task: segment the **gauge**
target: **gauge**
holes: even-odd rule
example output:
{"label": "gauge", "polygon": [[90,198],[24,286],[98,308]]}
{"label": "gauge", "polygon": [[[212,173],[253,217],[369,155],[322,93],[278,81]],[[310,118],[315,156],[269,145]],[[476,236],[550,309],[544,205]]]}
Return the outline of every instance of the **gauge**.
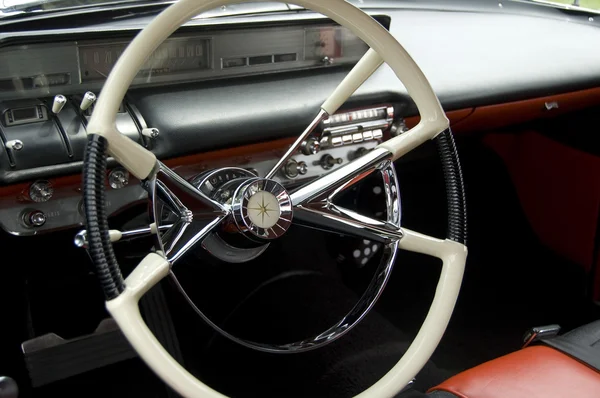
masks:
{"label": "gauge", "polygon": [[[250,178],[258,176],[252,171],[240,168],[224,168],[205,173],[195,179],[192,183],[199,188],[202,192],[208,196],[213,197],[224,184],[230,181],[241,178]],[[214,198],[219,201],[226,201],[230,197],[232,193],[228,193],[226,191],[219,193],[224,197]]]}
{"label": "gauge", "polygon": [[[186,72],[193,72],[211,68],[210,45],[210,38],[189,37],[168,39],[155,50],[139,71],[137,77],[142,77],[146,80],[152,80],[152,77],[169,75]],[[84,42],[78,46],[81,78],[82,82],[105,80],[118,59],[124,51],[128,43],[99,43],[89,44]]]}
{"label": "gauge", "polygon": [[318,28],[308,29],[305,32],[305,60],[318,60],[320,61],[327,57],[329,59],[335,59],[342,56],[342,30],[338,27],[322,27]]}
{"label": "gauge", "polygon": [[48,181],[44,180],[40,180],[33,183],[30,187],[29,191],[29,195],[30,199],[34,201],[39,203],[48,201],[52,196],[54,191],[52,184]]}

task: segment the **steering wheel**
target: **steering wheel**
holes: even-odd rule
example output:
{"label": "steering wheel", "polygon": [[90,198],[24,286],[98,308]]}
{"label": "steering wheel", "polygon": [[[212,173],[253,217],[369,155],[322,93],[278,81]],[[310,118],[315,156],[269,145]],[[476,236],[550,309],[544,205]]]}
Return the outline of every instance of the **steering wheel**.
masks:
{"label": "steering wheel", "polygon": [[[187,252],[205,239],[211,231],[228,226],[256,242],[268,242],[283,235],[292,222],[300,222],[325,230],[383,242],[391,257],[387,265],[379,269],[362,299],[348,315],[330,329],[310,339],[280,346],[271,346],[228,337],[257,349],[276,352],[299,352],[320,347],[340,337],[360,321],[378,298],[389,276],[395,252],[398,248],[433,256],[442,260],[443,264],[435,296],[425,321],[407,352],[387,374],[360,395],[366,397],[393,396],[405,387],[426,363],[439,343],[451,316],[460,288],[467,254],[465,197],[459,159],[447,119],[439,101],[421,70],[404,49],[388,31],[364,12],[343,0],[295,0],[297,4],[325,15],[350,30],[371,47],[324,103],[313,121],[265,177],[246,177],[233,180],[230,187],[231,197],[226,201],[220,201],[203,193],[195,183],[189,182],[157,160],[155,155],[119,132],[116,126],[117,111],[130,85],[145,61],[162,42],[184,23],[201,12],[232,3],[248,2],[257,0],[180,0],[165,10],[137,35],[116,63],[102,90],[89,124],[83,175],[83,193],[90,253],[107,300],[106,307],[134,349],[162,380],[184,397],[216,397],[222,395],[197,379],[171,357],[144,323],[138,308],[139,299],[153,286],[169,274],[174,264]],[[363,156],[290,193],[272,178],[278,170],[295,152],[321,121],[333,114],[385,60],[402,82],[416,104],[421,116],[421,122],[410,130],[381,144]],[[392,162],[426,141],[435,138],[442,160],[448,203],[448,232],[445,241],[400,228],[398,187]],[[124,281],[110,241],[105,202],[104,182],[108,153],[140,180],[149,193],[151,224],[156,240],[155,251],[147,255]],[[341,192],[376,171],[383,175],[388,216],[384,222],[335,205],[335,198]],[[178,218],[168,232],[162,234],[160,211],[166,205]]]}

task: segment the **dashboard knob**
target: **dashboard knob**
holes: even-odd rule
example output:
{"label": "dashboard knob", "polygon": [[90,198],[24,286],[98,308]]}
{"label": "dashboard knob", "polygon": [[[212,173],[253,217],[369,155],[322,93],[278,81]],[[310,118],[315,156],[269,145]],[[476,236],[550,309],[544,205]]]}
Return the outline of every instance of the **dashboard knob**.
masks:
{"label": "dashboard knob", "polygon": [[320,142],[315,138],[309,138],[309,139],[303,142],[301,148],[303,154],[306,155],[312,155],[318,153],[320,149]]}
{"label": "dashboard knob", "polygon": [[155,128],[144,128],[142,131],[142,135],[147,137],[150,138],[157,138],[159,135],[159,130]]}
{"label": "dashboard knob", "polygon": [[300,175],[305,175],[308,171],[308,167],[306,163],[302,161],[298,162],[292,159],[287,162],[285,167],[284,172],[287,177],[292,179],[297,177]]}
{"label": "dashboard knob", "polygon": [[85,93],[83,97],[80,105],[80,109],[83,111],[87,110],[96,100],[96,95],[92,92],[89,91]]}
{"label": "dashboard knob", "polygon": [[332,65],[334,63],[334,59],[327,56],[325,56],[321,61],[323,65],[328,66]]}
{"label": "dashboard knob", "polygon": [[116,168],[110,172],[108,179],[109,181],[109,185],[114,189],[119,189],[125,187],[129,182],[129,172],[123,168]]}
{"label": "dashboard knob", "polygon": [[44,180],[40,180],[35,182],[30,186],[29,193],[29,198],[33,201],[38,203],[43,202],[50,200],[54,193],[54,189],[52,185],[49,181]]}
{"label": "dashboard knob", "polygon": [[343,159],[341,158],[335,158],[328,154],[323,156],[322,156],[318,163],[319,164],[320,164],[323,169],[328,170],[335,166],[343,163]]}
{"label": "dashboard knob", "polygon": [[24,146],[22,141],[20,140],[11,140],[6,142],[5,147],[8,149],[16,151],[20,151]]}
{"label": "dashboard knob", "polygon": [[356,150],[348,155],[349,160],[353,160],[363,156],[365,154],[369,152],[369,150],[364,147],[361,147]]}
{"label": "dashboard knob", "polygon": [[52,112],[55,114],[61,113],[60,112],[66,104],[67,100],[65,96],[59,94],[54,97],[52,108]]}
{"label": "dashboard knob", "polygon": [[37,210],[33,210],[31,211],[26,211],[23,215],[23,220],[26,225],[30,227],[39,227],[43,226],[46,222],[47,218],[45,214],[41,211]]}

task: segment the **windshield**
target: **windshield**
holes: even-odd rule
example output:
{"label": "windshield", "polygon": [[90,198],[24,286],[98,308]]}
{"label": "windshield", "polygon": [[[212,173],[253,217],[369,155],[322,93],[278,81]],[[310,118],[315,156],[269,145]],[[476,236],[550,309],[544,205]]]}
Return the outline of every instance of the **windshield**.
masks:
{"label": "windshield", "polygon": [[48,10],[58,10],[83,7],[133,3],[151,3],[153,2],[160,3],[168,1],[154,0],[155,1],[149,0],[0,0],[0,16],[18,14],[16,13],[43,11]]}
{"label": "windshield", "polygon": [[[79,8],[109,6],[118,4],[124,6],[135,4],[168,4],[177,0],[0,0],[0,18],[5,16],[38,12],[62,10]],[[600,10],[600,0],[516,0],[519,1],[529,1],[546,5],[551,5],[559,7],[586,10]],[[249,4],[232,6],[227,6],[230,8],[253,8],[251,12],[284,11],[280,9],[283,5],[284,10],[298,9],[294,6],[283,3],[266,2],[259,6],[250,6]],[[266,9],[264,4],[269,4],[270,9]],[[364,4],[362,0],[358,0],[357,4]],[[248,9],[246,12],[237,12],[240,13],[248,13]]]}
{"label": "windshield", "polygon": [[[114,8],[118,5],[120,7],[156,5],[169,5],[177,0],[0,0],[0,17],[24,15],[35,13],[50,12],[55,11],[84,9],[93,7],[101,9]],[[263,1],[265,2],[233,4],[203,13],[196,18],[207,18],[238,15],[288,11],[302,9],[301,7],[281,2]]]}

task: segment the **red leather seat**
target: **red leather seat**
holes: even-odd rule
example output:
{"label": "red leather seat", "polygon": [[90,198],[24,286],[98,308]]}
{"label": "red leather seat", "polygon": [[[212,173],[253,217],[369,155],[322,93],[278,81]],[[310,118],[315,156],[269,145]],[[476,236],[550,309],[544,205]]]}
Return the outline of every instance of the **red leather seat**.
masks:
{"label": "red leather seat", "polygon": [[488,362],[454,376],[431,390],[430,394],[435,397],[486,398],[600,398],[600,372],[557,350],[546,346],[532,346]]}

